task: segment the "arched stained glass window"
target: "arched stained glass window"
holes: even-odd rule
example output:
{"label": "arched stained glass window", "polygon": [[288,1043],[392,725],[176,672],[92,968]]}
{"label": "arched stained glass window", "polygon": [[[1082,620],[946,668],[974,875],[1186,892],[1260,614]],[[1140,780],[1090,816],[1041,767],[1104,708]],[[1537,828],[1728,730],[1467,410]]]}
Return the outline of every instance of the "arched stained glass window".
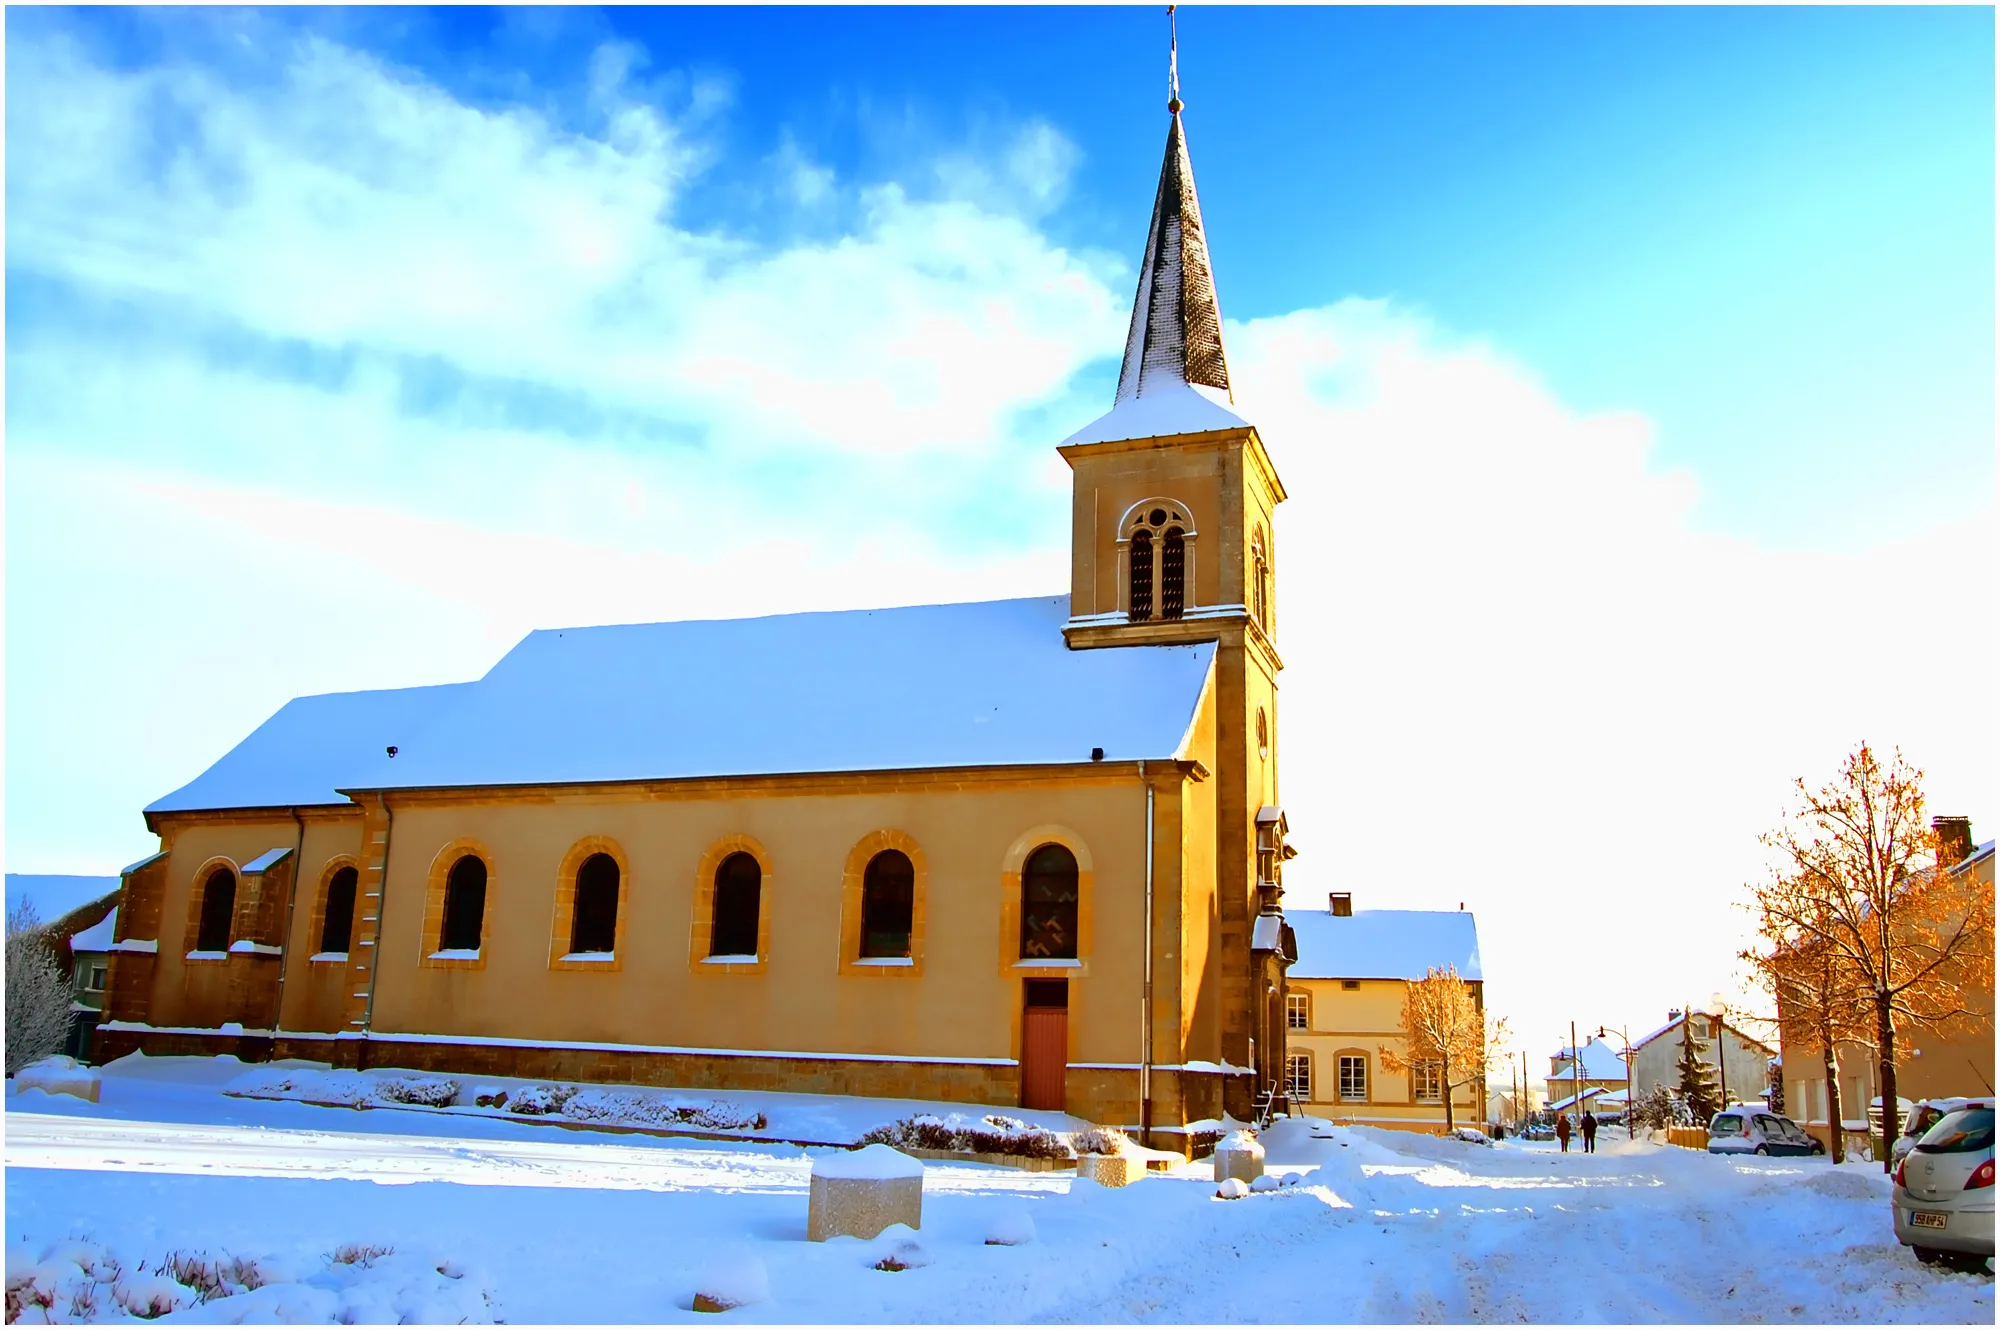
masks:
{"label": "arched stained glass window", "polygon": [[1066,846],[1053,843],[1041,846],[1028,857],[1022,874],[1021,955],[1024,960],[1075,959],[1078,955],[1079,872],[1076,858]]}

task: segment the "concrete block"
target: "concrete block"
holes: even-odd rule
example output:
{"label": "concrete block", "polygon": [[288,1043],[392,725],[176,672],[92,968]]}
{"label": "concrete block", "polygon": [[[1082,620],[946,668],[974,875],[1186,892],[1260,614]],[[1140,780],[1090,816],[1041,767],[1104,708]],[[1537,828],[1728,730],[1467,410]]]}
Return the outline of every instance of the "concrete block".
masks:
{"label": "concrete block", "polygon": [[808,1238],[815,1242],[842,1235],[871,1240],[893,1224],[903,1224],[914,1230],[920,1228],[923,1188],[923,1164],[879,1143],[847,1154],[821,1156],[814,1164],[809,1193]]}
{"label": "concrete block", "polygon": [[1263,1148],[1251,1133],[1239,1130],[1226,1137],[1217,1145],[1213,1155],[1215,1180],[1219,1183],[1234,1178],[1248,1185],[1263,1175],[1265,1155]]}
{"label": "concrete block", "polygon": [[1078,1178],[1094,1181],[1105,1187],[1124,1187],[1134,1180],[1136,1173],[1133,1160],[1123,1155],[1084,1154],[1079,1156],[1076,1165]]}

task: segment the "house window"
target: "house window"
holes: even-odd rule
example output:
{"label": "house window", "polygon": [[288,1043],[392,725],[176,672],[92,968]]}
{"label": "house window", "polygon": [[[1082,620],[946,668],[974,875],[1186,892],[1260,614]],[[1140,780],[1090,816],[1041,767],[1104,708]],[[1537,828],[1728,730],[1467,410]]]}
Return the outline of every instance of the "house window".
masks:
{"label": "house window", "polygon": [[1306,993],[1288,993],[1287,998],[1287,1028],[1291,1030],[1306,1030],[1310,1029],[1309,1018],[1309,999]]}
{"label": "house window", "polygon": [[753,956],[757,954],[762,869],[757,859],[745,851],[736,851],[727,856],[716,870],[710,950],[710,956]]}
{"label": "house window", "polygon": [[1416,1065],[1413,1073],[1414,1097],[1418,1103],[1442,1103],[1442,1081],[1441,1064],[1435,1061],[1426,1061]]}
{"label": "house window", "polygon": [[1287,1064],[1286,1093],[1291,1102],[1295,1104],[1312,1102],[1312,1090],[1311,1059],[1307,1053],[1293,1053],[1288,1055]]}
{"label": "house window", "polygon": [[353,866],[344,866],[334,873],[327,884],[321,931],[317,951],[321,953],[345,953],[350,949],[358,873]]}
{"label": "house window", "polygon": [[1142,528],[1132,535],[1129,548],[1130,569],[1129,578],[1129,617],[1132,622],[1144,622],[1152,617],[1153,583],[1153,544],[1151,532]]}
{"label": "house window", "polygon": [[570,950],[572,954],[614,952],[621,876],[617,862],[610,854],[600,852],[590,855],[577,870]]}
{"label": "house window", "polygon": [[88,967],[85,979],[84,990],[90,993],[101,993],[106,989],[108,966],[101,962],[93,962]]}
{"label": "house window", "polygon": [[1024,867],[1022,887],[1021,952],[1022,959],[1076,959],[1078,954],[1079,871],[1074,854],[1064,845],[1052,843],[1041,846],[1030,855]]}
{"label": "house window", "polygon": [[1162,619],[1177,620],[1182,617],[1185,591],[1185,540],[1180,527],[1169,527],[1162,541],[1160,587],[1161,613]]}
{"label": "house window", "polygon": [[229,949],[235,900],[236,876],[229,868],[218,868],[209,875],[204,885],[195,950],[203,952],[223,952]]}
{"label": "house window", "polygon": [[890,849],[876,854],[867,864],[863,878],[860,952],[861,958],[908,958],[911,954],[910,940],[913,924],[915,866],[902,851]]}
{"label": "house window", "polygon": [[1367,1098],[1367,1065],[1365,1055],[1342,1055],[1339,1059],[1339,1088],[1341,1100],[1345,1102],[1365,1102]]}
{"label": "house window", "polygon": [[447,876],[440,944],[440,950],[477,952],[481,945],[488,872],[486,864],[476,855],[466,854],[454,862]]}

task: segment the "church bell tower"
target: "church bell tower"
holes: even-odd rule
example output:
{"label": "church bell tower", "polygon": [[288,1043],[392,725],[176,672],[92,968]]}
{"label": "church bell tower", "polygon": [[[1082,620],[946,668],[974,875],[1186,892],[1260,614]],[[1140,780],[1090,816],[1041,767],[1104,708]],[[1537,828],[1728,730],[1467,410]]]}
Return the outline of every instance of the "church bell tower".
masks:
{"label": "church bell tower", "polygon": [[1174,76],[1166,144],[1113,408],[1059,446],[1073,473],[1071,614],[1062,631],[1071,649],[1105,649],[1209,641],[1217,643],[1216,922],[1220,946],[1217,996],[1224,1060],[1258,1069],[1254,1088],[1235,1077],[1227,1093],[1229,1112],[1246,1117],[1251,1093],[1284,1078],[1283,970],[1290,948],[1279,902],[1285,828],[1276,785],[1277,675],[1274,509],[1287,496],[1255,427],[1236,412],[1222,337],[1222,321]]}

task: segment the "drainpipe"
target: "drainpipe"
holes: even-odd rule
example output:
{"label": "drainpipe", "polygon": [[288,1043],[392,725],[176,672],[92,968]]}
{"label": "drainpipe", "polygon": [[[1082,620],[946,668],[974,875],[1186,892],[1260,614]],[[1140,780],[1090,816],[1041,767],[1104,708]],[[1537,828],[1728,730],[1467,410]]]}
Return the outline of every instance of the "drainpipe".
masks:
{"label": "drainpipe", "polygon": [[288,898],[283,936],[280,940],[280,968],[277,985],[276,1006],[271,1023],[274,1043],[273,1056],[276,1056],[275,1044],[282,1024],[283,996],[292,954],[290,949],[297,899],[301,886],[302,860],[305,829],[301,814],[294,807],[290,812],[298,828],[297,844],[294,852],[293,885]]}
{"label": "drainpipe", "polygon": [[393,830],[393,811],[384,792],[381,796],[385,820],[382,869],[378,887],[373,948],[370,960],[370,975],[367,1002],[364,1010],[362,1054],[365,1058],[366,1038],[372,1031],[372,1017],[377,984],[381,967],[382,939],[385,917],[386,891],[389,878],[390,854]]}
{"label": "drainpipe", "polygon": [[1143,958],[1142,1054],[1140,1063],[1141,1131],[1142,1144],[1151,1147],[1152,1112],[1150,1078],[1153,1045],[1154,855],[1155,794],[1146,774],[1146,761],[1141,759],[1138,766],[1146,797],[1144,867],[1145,912]]}

